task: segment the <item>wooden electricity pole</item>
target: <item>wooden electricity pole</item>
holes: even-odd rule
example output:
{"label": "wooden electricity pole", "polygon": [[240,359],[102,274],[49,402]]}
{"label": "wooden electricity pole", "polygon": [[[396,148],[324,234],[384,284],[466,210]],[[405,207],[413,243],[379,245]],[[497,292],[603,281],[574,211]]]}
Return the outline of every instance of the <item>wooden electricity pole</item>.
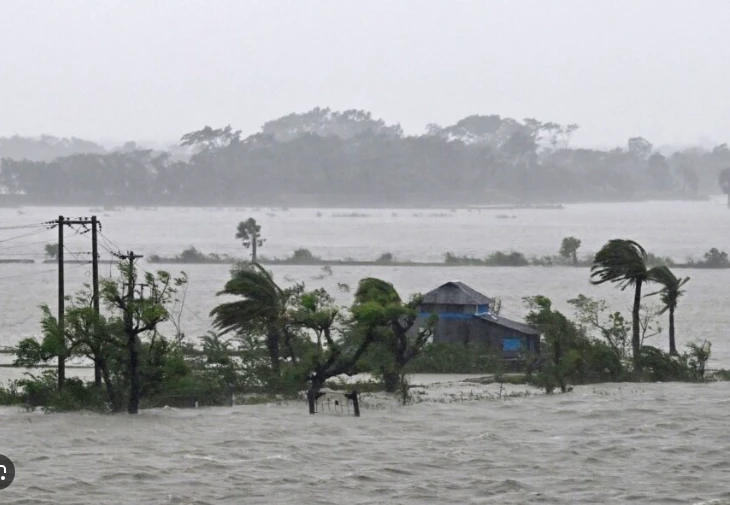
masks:
{"label": "wooden electricity pole", "polygon": [[[88,218],[69,219],[60,215],[55,223],[58,228],[58,250],[57,254],[58,266],[58,323],[60,342],[60,347],[58,359],[58,386],[59,390],[63,388],[65,381],[65,361],[66,357],[65,346],[65,295],[64,248],[64,226],[80,225],[85,227],[91,224],[92,228],[92,291],[93,307],[96,317],[99,318],[99,296],[98,255],[97,232],[101,224],[95,216]],[[99,365],[95,362],[95,385],[101,386],[101,371]]]}
{"label": "wooden electricity pole", "polygon": [[58,249],[57,253],[58,265],[58,315],[57,319],[59,331],[60,343],[58,357],[58,389],[61,390],[65,382],[65,303],[64,280],[64,229],[65,221],[63,216],[59,214],[58,221]]}
{"label": "wooden electricity pole", "polygon": [[[96,338],[99,338],[98,331],[98,320],[100,316],[99,272],[98,239],[98,228],[101,225],[96,216],[91,216],[92,264],[92,301],[95,320],[95,328]],[[95,372],[95,385],[100,388],[102,384],[102,373],[100,364],[96,360],[94,364]]]}

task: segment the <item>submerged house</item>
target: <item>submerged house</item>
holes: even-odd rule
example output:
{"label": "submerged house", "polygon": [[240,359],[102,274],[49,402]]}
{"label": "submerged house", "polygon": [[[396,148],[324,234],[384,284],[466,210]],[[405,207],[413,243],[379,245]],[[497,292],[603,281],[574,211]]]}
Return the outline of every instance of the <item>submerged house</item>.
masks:
{"label": "submerged house", "polygon": [[433,337],[433,342],[460,343],[476,343],[485,344],[501,350],[504,358],[514,358],[523,353],[539,353],[540,331],[526,324],[491,313],[495,306],[495,301],[461,282],[448,282],[425,294],[419,309],[417,325],[422,325],[432,314],[436,314],[438,318]]}

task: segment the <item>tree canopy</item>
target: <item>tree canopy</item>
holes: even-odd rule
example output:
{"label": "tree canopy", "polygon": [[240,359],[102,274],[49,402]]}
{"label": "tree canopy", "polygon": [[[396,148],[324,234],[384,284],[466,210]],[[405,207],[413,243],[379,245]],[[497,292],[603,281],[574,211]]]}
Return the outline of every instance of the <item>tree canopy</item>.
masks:
{"label": "tree canopy", "polygon": [[293,113],[265,123],[260,131],[246,137],[229,125],[219,128],[208,126],[182,135],[179,147],[172,147],[166,152],[145,149],[131,141],[110,152],[91,142],[74,139],[0,137],[0,189],[11,197],[28,203],[143,204],[151,202],[174,205],[276,205],[439,204],[524,201],[627,200],[676,197],[695,198],[717,190],[721,171],[730,165],[730,151],[725,143],[710,150],[695,148],[660,153],[647,139],[632,136],[624,146],[604,150],[571,147],[571,139],[579,127],[575,124],[564,125],[527,118],[522,120],[496,115],[470,115],[446,127],[430,123],[422,135],[406,135],[398,124],[389,124],[364,110],[334,111],[328,108],[316,108],[303,113]]}

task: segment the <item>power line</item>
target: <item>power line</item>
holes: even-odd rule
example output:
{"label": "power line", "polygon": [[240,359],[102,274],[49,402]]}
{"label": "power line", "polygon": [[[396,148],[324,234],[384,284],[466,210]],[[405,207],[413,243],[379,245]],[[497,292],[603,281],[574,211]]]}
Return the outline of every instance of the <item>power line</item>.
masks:
{"label": "power line", "polygon": [[0,239],[0,243],[2,243],[30,236],[36,235],[43,232],[48,230],[48,228],[43,227],[45,228],[35,230],[30,232],[15,236],[4,239]]}
{"label": "power line", "polygon": [[47,225],[46,225],[42,223],[37,223],[35,224],[18,225],[10,226],[0,226],[0,230],[26,229],[31,228],[35,228],[42,227],[47,228]]}

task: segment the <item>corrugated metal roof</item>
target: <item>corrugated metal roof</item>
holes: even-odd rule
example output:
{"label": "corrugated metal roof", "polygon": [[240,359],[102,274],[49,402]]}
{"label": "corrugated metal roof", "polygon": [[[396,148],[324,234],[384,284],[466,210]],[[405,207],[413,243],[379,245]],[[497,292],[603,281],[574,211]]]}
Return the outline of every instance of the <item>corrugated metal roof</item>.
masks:
{"label": "corrugated metal roof", "polygon": [[494,304],[494,300],[482,294],[460,281],[450,281],[430,291],[423,295],[423,303],[437,304],[441,303],[452,304],[469,304],[482,305],[486,304],[490,306]]}
{"label": "corrugated metal roof", "polygon": [[491,315],[492,314],[486,314],[484,315],[476,315],[479,319],[518,331],[522,333],[534,335],[540,335],[540,331],[524,323],[518,322],[504,317]]}

